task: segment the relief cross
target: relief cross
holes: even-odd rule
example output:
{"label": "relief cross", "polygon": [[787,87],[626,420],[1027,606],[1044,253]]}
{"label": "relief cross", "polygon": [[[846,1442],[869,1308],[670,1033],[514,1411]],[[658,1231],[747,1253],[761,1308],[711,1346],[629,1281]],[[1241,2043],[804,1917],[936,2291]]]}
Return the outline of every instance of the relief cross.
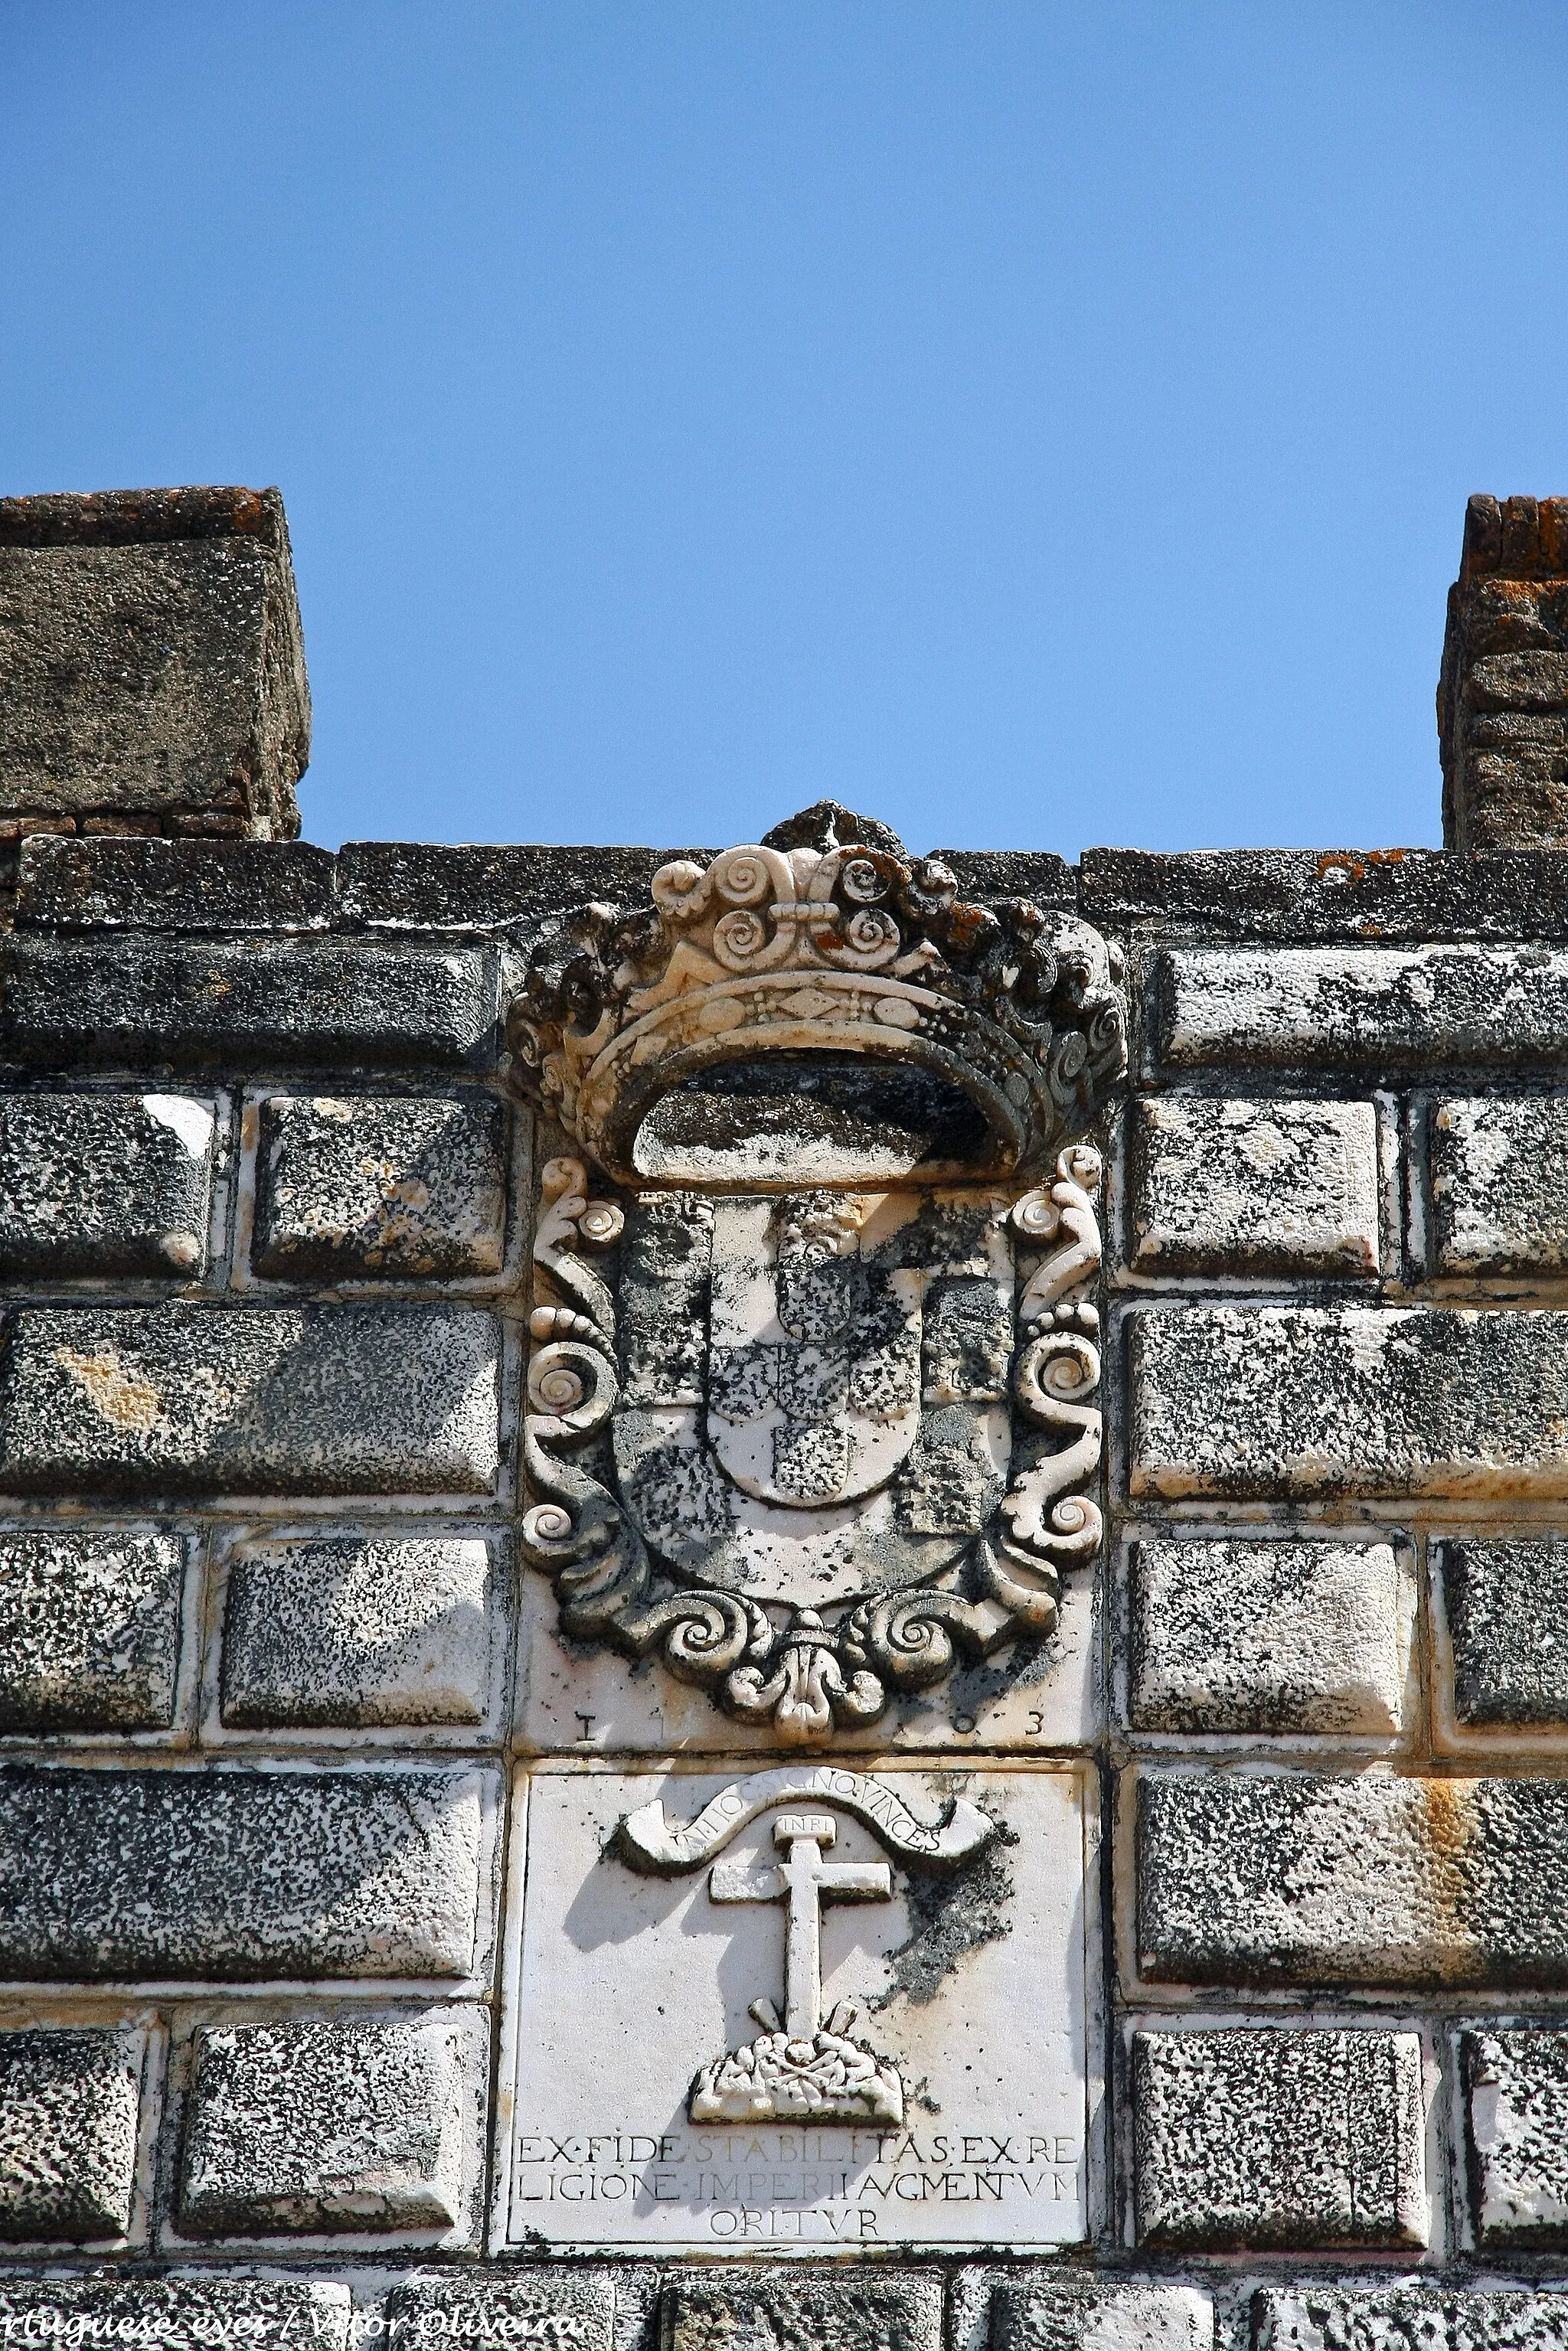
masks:
{"label": "relief cross", "polygon": [[[821,2022],[821,1905],[827,1900],[889,1900],[893,1896],[892,1872],[888,1865],[826,1862],[821,1850],[835,1842],[836,1822],[827,1814],[781,1814],[773,1824],[775,1845],[788,1848],[787,1859],[753,1876],[740,1864],[718,1862],[710,1869],[709,1892],[714,1902],[757,1901],[787,1903],[786,2030],[792,2039],[810,2041]],[[758,2002],[752,2011],[777,2029],[777,2016],[762,2017],[771,2003]]]}

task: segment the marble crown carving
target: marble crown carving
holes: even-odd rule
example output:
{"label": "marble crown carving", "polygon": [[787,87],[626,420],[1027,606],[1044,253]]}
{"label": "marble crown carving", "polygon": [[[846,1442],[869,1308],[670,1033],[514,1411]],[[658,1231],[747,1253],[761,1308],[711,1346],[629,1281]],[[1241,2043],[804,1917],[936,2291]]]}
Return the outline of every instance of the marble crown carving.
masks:
{"label": "marble crown carving", "polygon": [[[969,905],[938,861],[909,861],[890,836],[828,803],[792,820],[767,842],[660,868],[642,913],[590,904],[563,918],[539,943],[508,1019],[508,1043],[545,1113],[522,1460],[533,1500],[520,1530],[526,1557],[553,1578],[564,1633],[640,1657],[656,1650],[676,1678],[706,1687],[728,1714],[794,1744],[875,1722],[896,1692],[931,1687],[955,1663],[1054,1632],[1062,1569],[1091,1560],[1101,1543],[1098,1309],[1100,1155],[1081,1135],[1125,1064],[1124,1018],[1105,943],[1083,923],[1020,900]],[[620,1197],[590,1197],[591,1156]]]}
{"label": "marble crown carving", "polygon": [[960,899],[955,875],[938,861],[855,841],[825,847],[736,846],[704,867],[677,858],[653,875],[650,904],[640,910],[589,903],[565,916],[537,945],[507,1023],[516,1075],[589,1157],[616,1179],[636,1183],[655,1171],[638,1163],[638,1131],[659,1099],[700,1071],[770,1053],[852,1053],[916,1066],[967,1096],[983,1116],[992,1148],[952,1169],[927,1163],[921,1180],[1023,1174],[1046,1166],[1062,1142],[1082,1130],[1125,1065],[1125,1019],[1103,939],[1079,918],[1015,899],[983,907]]}

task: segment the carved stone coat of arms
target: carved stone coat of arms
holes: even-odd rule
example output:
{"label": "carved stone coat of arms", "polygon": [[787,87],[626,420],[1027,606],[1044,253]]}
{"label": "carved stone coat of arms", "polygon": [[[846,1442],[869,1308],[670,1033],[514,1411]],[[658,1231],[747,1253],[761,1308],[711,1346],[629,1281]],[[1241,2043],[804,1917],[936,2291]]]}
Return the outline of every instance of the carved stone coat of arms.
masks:
{"label": "carved stone coat of arms", "polygon": [[1099,1546],[1098,1152],[1082,1137],[1125,1060],[1124,1013],[1103,941],[1078,918],[1017,900],[970,905],[939,862],[910,861],[878,827],[867,841],[827,802],[762,844],[662,868],[643,909],[587,904],[546,934],[519,980],[507,1030],[515,1070],[558,1147],[541,1166],[525,1442],[528,1554],[553,1577],[564,1630],[638,1655],[656,1650],[681,1678],[706,1685],[727,1712],[800,1742],[878,1718],[893,1692],[940,1680],[958,1650],[977,1656],[1054,1625],[1061,1571]]}

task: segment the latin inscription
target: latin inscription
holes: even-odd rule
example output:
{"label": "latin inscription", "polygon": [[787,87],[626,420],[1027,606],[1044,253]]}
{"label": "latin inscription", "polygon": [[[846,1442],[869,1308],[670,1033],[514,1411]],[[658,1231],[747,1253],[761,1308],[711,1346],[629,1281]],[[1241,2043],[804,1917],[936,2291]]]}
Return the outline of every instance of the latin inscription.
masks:
{"label": "latin inscription", "polygon": [[[505,2241],[533,2246],[728,2250],[1082,2243],[1086,2235],[1085,1936],[1092,1929],[1081,1773],[1068,1767],[906,1767],[888,1760],[869,1779],[822,1768],[755,1777],[744,1806],[727,1794],[737,1783],[713,1771],[619,1772],[550,1763],[524,1775],[525,1849],[517,1859],[506,2020],[515,2117],[502,2193]],[[874,2065],[893,2114],[854,2110],[831,2064]],[[946,1839],[946,1867],[932,1869],[928,1837],[890,1838],[891,1821],[920,1823]],[[685,1837],[709,1808],[729,1833],[687,1855]]]}
{"label": "latin inscription", "polygon": [[[517,2144],[516,2203],[626,2205],[646,2215],[658,2206],[679,2206],[714,2240],[794,2238],[850,2242],[894,2241],[904,2232],[904,2207],[962,2204],[1004,2209],[1038,2201],[1073,2208],[1081,2195],[1081,2147],[1075,2136],[1061,2132],[977,2133],[771,2129],[652,2134],[625,2131],[566,2136],[524,2131]],[[1010,2215],[998,2212],[998,2228],[1010,2233]]]}

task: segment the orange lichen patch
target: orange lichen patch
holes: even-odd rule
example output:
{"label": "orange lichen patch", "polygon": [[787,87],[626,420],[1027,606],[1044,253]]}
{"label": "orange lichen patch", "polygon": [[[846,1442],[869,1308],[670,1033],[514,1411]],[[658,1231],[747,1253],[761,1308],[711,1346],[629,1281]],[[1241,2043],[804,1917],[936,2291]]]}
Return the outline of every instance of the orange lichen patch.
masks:
{"label": "orange lichen patch", "polygon": [[242,489],[235,493],[233,509],[234,527],[237,535],[261,536],[265,534],[267,527],[267,511],[263,496],[256,491]]}
{"label": "orange lichen patch", "polygon": [[162,1401],[157,1388],[127,1370],[113,1349],[106,1347],[89,1354],[67,1347],[54,1349],[54,1360],[77,1382],[100,1416],[117,1428],[146,1433],[160,1422]]}
{"label": "orange lichen patch", "polygon": [[1446,1977],[1463,1973],[1475,1938],[1471,1920],[1473,1880],[1471,1859],[1480,1838],[1473,1780],[1434,1777],[1421,1782],[1425,1800],[1429,1895],[1440,1923],[1443,1964],[1439,1971]]}
{"label": "orange lichen patch", "polygon": [[961,902],[956,902],[948,911],[954,942],[961,951],[968,949],[984,931],[990,918],[986,909]]}
{"label": "orange lichen patch", "polygon": [[1346,852],[1322,852],[1316,859],[1319,880],[1326,879],[1331,872],[1344,875],[1352,883],[1359,883],[1365,879],[1370,869],[1399,863],[1410,853],[1404,847],[1381,851]]}

